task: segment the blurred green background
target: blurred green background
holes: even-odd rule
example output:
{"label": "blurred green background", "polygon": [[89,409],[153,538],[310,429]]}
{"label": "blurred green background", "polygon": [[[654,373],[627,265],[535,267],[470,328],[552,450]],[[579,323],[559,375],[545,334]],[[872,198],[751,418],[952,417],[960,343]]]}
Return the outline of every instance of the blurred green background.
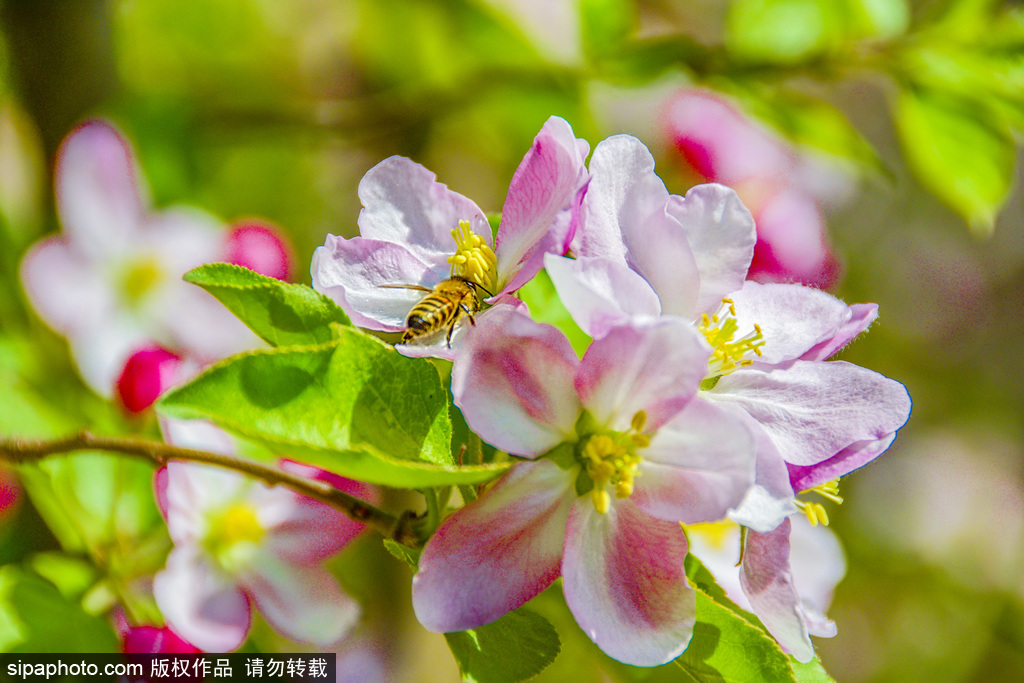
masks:
{"label": "blurred green background", "polygon": [[[27,246],[56,229],[51,176],[55,151],[65,135],[86,117],[107,116],[132,140],[157,207],[188,202],[230,220],[258,215],[282,227],[296,251],[296,281],[309,283],[307,263],[327,233],[356,235],[357,182],[374,163],[393,153],[412,157],[487,211],[499,212],[509,178],[542,123],[552,114],[563,115],[592,146],[608,135],[631,132],[650,146],[671,192],[684,193],[688,180],[661,116],[670,95],[695,84],[722,92],[815,155],[825,155],[854,180],[848,200],[827,208],[828,238],[844,269],[834,293],[847,301],[879,303],[880,321],[840,356],[904,382],[914,401],[913,415],[889,452],[842,483],[847,503],[829,514],[848,551],[849,570],[830,611],[840,634],[815,642],[826,668],[839,681],[1024,681],[1024,195],[1017,174],[1024,117],[1024,16],[1018,4],[993,0],[640,0],[0,0],[0,385],[0,433],[44,436],[86,426],[117,432],[152,432],[152,424],[128,422],[78,381],[64,343],[33,315],[18,280],[18,263]],[[363,638],[376,640],[396,679],[456,680],[458,673],[441,637],[422,632],[411,619],[406,570],[384,554],[377,539],[365,538],[336,567],[370,616]],[[79,587],[59,581],[65,599],[103,605],[102,577],[125,559],[104,544],[132,539],[161,524],[150,501],[116,513],[115,532],[74,540],[44,524],[30,501],[23,500],[5,516],[0,534],[0,601],[27,582],[24,566],[51,576],[61,543],[80,562]],[[120,465],[120,477],[146,479],[149,471]],[[166,551],[165,538],[155,534],[153,558]],[[544,675],[557,680],[560,661]]]}

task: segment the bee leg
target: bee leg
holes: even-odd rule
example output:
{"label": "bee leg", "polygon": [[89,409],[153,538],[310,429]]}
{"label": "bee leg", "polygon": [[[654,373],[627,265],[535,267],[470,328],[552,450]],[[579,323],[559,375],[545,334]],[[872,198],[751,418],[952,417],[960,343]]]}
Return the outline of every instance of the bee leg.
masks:
{"label": "bee leg", "polygon": [[446,337],[446,344],[448,349],[451,349],[451,345],[450,343],[453,332],[455,328],[455,322],[454,320],[450,326],[449,326]]}
{"label": "bee leg", "polygon": [[475,326],[475,320],[471,311],[467,308],[465,304],[460,304],[460,308],[466,315],[469,319],[470,323]]}

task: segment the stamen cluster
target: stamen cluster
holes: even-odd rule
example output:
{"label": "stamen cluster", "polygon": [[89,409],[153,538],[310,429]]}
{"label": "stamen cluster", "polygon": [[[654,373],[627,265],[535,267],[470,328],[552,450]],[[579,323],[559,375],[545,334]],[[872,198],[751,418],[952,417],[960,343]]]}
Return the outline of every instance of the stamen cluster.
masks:
{"label": "stamen cluster", "polygon": [[468,221],[460,220],[458,228],[452,230],[451,235],[456,245],[455,253],[447,259],[451,266],[451,275],[466,278],[481,286],[487,292],[496,292],[497,258],[494,252],[481,236],[474,233]]}
{"label": "stamen cluster", "polygon": [[709,376],[718,377],[730,374],[739,368],[751,365],[755,361],[745,357],[752,353],[759,357],[762,355],[761,348],[764,344],[763,335],[759,325],[754,324],[754,331],[734,340],[739,327],[735,317],[736,313],[733,299],[723,298],[722,303],[717,312],[711,315],[702,314],[698,329],[705,337],[712,348],[712,354],[709,360]]}
{"label": "stamen cluster", "polygon": [[633,417],[630,430],[624,433],[604,433],[591,435],[583,443],[581,458],[587,473],[593,483],[591,495],[594,506],[597,511],[604,514],[608,511],[611,499],[606,487],[611,484],[617,498],[622,499],[627,498],[633,493],[635,477],[639,475],[638,469],[642,459],[635,451],[650,445],[650,438],[641,432],[646,421],[646,414],[640,410]]}
{"label": "stamen cluster", "polygon": [[[817,526],[819,523],[828,527],[829,521],[826,510],[821,503],[796,499],[795,502],[798,508],[803,511],[812,526]],[[801,494],[813,492],[837,504],[841,504],[845,501],[839,494],[839,479],[835,479],[801,492]]]}

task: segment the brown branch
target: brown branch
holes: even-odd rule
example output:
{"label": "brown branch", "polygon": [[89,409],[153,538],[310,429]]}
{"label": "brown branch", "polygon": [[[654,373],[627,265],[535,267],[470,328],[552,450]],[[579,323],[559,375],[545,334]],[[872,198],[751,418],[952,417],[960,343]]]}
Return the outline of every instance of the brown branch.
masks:
{"label": "brown branch", "polygon": [[326,482],[310,479],[281,470],[272,466],[226,454],[178,447],[160,442],[135,438],[98,436],[84,430],[78,434],[48,441],[0,438],[0,460],[18,464],[34,462],[53,455],[60,455],[82,450],[103,450],[146,459],[161,467],[171,460],[203,463],[237,471],[261,480],[270,485],[284,485],[301,494],[320,501],[337,509],[353,520],[367,525],[386,537],[415,548],[420,541],[412,526],[414,516],[407,514],[397,517],[339,489]]}

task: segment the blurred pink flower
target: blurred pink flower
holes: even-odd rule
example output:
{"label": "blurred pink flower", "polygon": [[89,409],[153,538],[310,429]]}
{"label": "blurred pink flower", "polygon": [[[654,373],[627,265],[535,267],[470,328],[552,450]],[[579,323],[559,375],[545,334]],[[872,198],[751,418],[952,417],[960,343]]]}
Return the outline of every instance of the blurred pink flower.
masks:
{"label": "blurred pink flower", "polygon": [[225,262],[240,265],[263,275],[281,280],[289,279],[293,260],[290,248],[283,239],[281,231],[273,225],[258,219],[248,219],[234,223],[229,232],[223,258]]}
{"label": "blurred pink flower", "polygon": [[[485,214],[475,203],[437,182],[433,173],[404,157],[390,157],[369,170],[360,183],[359,194],[364,207],[359,216],[360,236],[349,239],[328,235],[325,245],[316,249],[312,264],[313,287],[340,303],[355,324],[369,329],[396,332],[404,329],[407,313],[424,295],[419,291],[393,287],[405,283],[431,288],[453,275],[466,276],[492,295],[497,303],[516,303],[507,296],[529,281],[542,267],[545,252],[565,253],[571,239],[569,213],[585,179],[584,161],[590,145],[576,137],[566,120],[552,116],[544,125],[512,178],[492,250],[491,230]],[[433,355],[451,358],[463,334],[460,328],[453,337],[450,350],[442,337],[433,343],[400,346],[406,355]]]}
{"label": "blurred pink flower", "polygon": [[[174,544],[165,568],[154,577],[153,593],[169,627],[193,644],[207,651],[229,651],[243,644],[251,623],[250,609],[255,606],[273,628],[287,637],[323,648],[339,642],[359,619],[359,605],[342,590],[322,563],[352,540],[364,528],[330,506],[295,493],[284,487],[271,487],[234,472],[194,463],[171,462],[156,475],[157,497]],[[167,420],[163,426],[171,443],[182,446],[230,450],[226,435],[208,424]],[[325,480],[354,495],[370,498],[369,487],[300,463],[281,461],[281,468],[307,477]]]}
{"label": "blurred pink flower", "polygon": [[[55,178],[56,203],[64,232],[34,245],[22,263],[21,272],[25,290],[42,319],[68,339],[75,362],[87,383],[101,395],[110,396],[132,353],[157,345],[203,364],[258,344],[256,337],[209,294],[181,280],[181,274],[194,267],[227,258],[272,266],[271,259],[250,258],[252,238],[228,234],[219,220],[195,208],[178,207],[157,212],[151,209],[129,145],[116,129],[104,121],[88,121],[72,132],[61,146],[56,163]],[[270,229],[262,235],[261,243],[270,243]]]}
{"label": "blurred pink flower", "polygon": [[419,621],[431,631],[446,632],[479,627],[524,604],[561,574],[566,601],[581,628],[610,656],[632,665],[653,666],[672,660],[687,646],[695,619],[695,597],[682,568],[688,546],[677,522],[719,519],[740,502],[753,480],[753,441],[741,422],[695,395],[707,361],[708,347],[686,321],[664,319],[642,327],[619,326],[592,344],[581,361],[560,332],[507,308],[481,322],[459,350],[452,376],[453,395],[471,428],[496,447],[534,462],[519,462],[489,491],[445,521],[424,548],[413,584],[413,604]]}
{"label": "blurred pink flower", "polygon": [[691,168],[706,181],[722,183],[736,189],[755,217],[758,238],[748,277],[759,282],[795,282],[827,289],[838,279],[840,268],[827,243],[824,220],[818,197],[819,193],[846,194],[845,181],[833,171],[828,187],[816,188],[824,174],[796,152],[789,143],[747,117],[721,97],[704,90],[685,90],[670,100],[664,117],[671,141]]}
{"label": "blurred pink flower", "polygon": [[122,650],[126,653],[198,653],[203,651],[181,638],[168,627],[146,626],[129,627],[122,637]]}

